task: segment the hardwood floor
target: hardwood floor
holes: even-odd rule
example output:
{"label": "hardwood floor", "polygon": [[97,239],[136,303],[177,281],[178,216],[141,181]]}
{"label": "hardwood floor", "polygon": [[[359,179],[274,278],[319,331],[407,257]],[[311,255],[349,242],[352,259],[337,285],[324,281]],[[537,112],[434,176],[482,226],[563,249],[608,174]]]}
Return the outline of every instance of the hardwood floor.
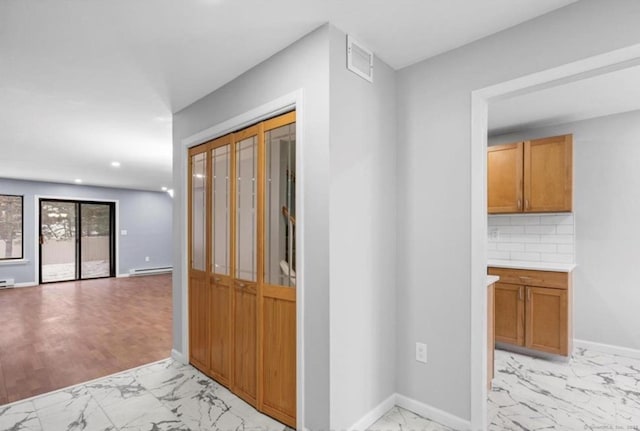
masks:
{"label": "hardwood floor", "polygon": [[50,284],[34,287],[0,290],[0,405],[68,386],[169,357],[172,343],[172,307],[170,274],[140,277],[102,279]]}

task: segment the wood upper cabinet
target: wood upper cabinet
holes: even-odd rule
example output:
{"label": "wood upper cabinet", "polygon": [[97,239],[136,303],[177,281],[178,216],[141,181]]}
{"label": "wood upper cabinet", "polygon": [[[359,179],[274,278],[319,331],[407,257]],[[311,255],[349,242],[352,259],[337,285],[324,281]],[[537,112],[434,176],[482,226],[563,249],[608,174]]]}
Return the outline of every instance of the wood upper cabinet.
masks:
{"label": "wood upper cabinet", "polygon": [[571,351],[571,273],[495,268],[489,268],[488,274],[500,276],[501,282],[495,283],[495,341],[501,342],[568,357]]}
{"label": "wood upper cabinet", "polygon": [[573,163],[572,134],[490,147],[488,151],[488,212],[493,214],[504,213],[537,212],[568,212],[572,211],[573,193]]}
{"label": "wood upper cabinet", "polygon": [[488,164],[488,201],[489,213],[513,213],[522,211],[523,189],[523,157],[524,155],[522,143],[517,143],[497,146],[489,147],[487,156]]}

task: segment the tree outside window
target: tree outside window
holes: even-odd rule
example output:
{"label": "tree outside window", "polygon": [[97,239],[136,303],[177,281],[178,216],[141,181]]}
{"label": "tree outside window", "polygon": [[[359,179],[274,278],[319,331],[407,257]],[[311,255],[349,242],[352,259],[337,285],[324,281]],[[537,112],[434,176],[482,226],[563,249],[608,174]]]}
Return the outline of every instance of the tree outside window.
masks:
{"label": "tree outside window", "polygon": [[23,196],[0,195],[0,260],[13,259],[23,259]]}

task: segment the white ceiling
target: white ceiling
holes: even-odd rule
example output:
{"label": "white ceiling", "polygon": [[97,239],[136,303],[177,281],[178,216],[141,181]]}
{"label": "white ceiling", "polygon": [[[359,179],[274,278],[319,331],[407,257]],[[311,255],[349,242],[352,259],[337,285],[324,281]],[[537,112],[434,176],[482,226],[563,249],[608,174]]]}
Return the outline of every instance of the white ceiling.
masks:
{"label": "white ceiling", "polygon": [[[86,184],[155,190],[171,185],[171,114],[209,93],[270,56],[325,22],[330,22],[353,35],[396,69],[465,44],[568,4],[577,0],[238,0],[47,0],[1,0],[0,8],[0,177],[66,182],[79,178]],[[110,167],[112,161],[121,162],[121,168]]]}
{"label": "white ceiling", "polygon": [[489,134],[493,136],[539,127],[548,126],[636,110],[640,110],[640,65],[627,68],[525,94],[491,103],[489,109]]}

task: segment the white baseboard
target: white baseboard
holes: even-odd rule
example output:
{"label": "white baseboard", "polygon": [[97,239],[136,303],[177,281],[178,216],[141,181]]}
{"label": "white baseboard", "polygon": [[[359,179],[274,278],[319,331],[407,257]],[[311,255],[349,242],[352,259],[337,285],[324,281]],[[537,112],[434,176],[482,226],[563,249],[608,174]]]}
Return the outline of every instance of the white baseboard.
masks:
{"label": "white baseboard", "polygon": [[423,403],[400,394],[396,394],[396,405],[431,420],[459,431],[471,430],[471,422],[434,407]]}
{"label": "white baseboard", "polygon": [[583,348],[600,352],[633,358],[640,359],[640,350],[624,347],[600,343],[582,340],[574,339],[574,348]]}
{"label": "white baseboard", "polygon": [[434,407],[423,403],[397,393],[390,396],[370,411],[348,428],[348,431],[363,431],[367,429],[396,405],[419,415],[425,418],[439,423],[459,431],[464,431],[471,430],[471,424],[469,420],[466,420]]}
{"label": "white baseboard", "polygon": [[365,431],[374,423],[395,406],[396,402],[396,394],[393,394],[386,399],[367,413],[350,427],[349,426],[348,431]]}
{"label": "white baseboard", "polygon": [[118,274],[117,273],[116,278],[126,278],[130,276],[128,273],[124,273],[126,274]]}
{"label": "white baseboard", "polygon": [[171,353],[171,357],[178,362],[182,363],[183,364],[187,364],[189,363],[186,357],[180,352],[174,349],[172,349]]}
{"label": "white baseboard", "polygon": [[24,282],[20,283],[16,283],[13,287],[15,288],[30,287],[36,286],[39,284],[36,282]]}

